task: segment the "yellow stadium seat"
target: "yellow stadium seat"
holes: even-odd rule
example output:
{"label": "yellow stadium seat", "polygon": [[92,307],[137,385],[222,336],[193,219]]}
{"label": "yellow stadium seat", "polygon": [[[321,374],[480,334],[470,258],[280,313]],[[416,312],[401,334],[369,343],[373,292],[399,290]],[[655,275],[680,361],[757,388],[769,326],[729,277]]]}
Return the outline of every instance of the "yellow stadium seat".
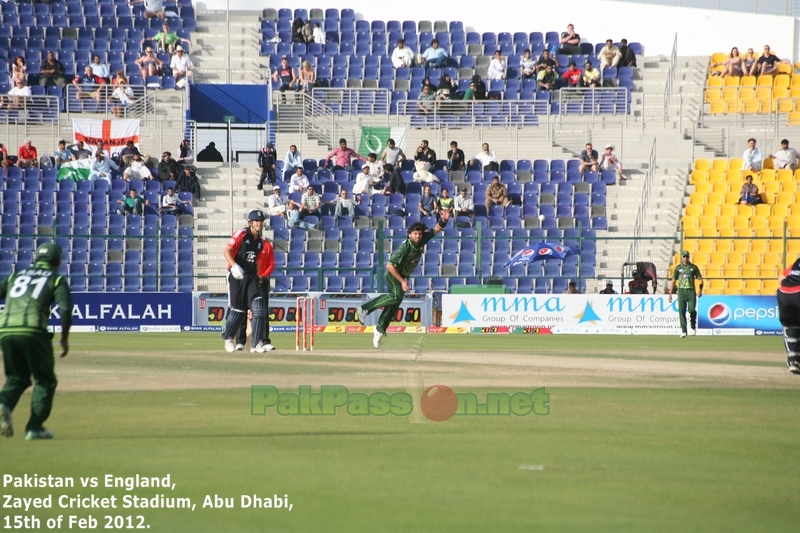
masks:
{"label": "yellow stadium seat", "polygon": [[733,220],[733,227],[738,230],[747,229],[750,227],[750,221],[748,217],[736,216]]}
{"label": "yellow stadium seat", "polygon": [[782,204],[790,205],[794,204],[794,200],[795,196],[794,193],[786,193],[782,192],[777,194],[775,203]]}
{"label": "yellow stadium seat", "polygon": [[752,238],[754,235],[754,230],[749,228],[749,221],[747,221],[748,227],[742,228],[736,228],[736,237],[741,239]]}
{"label": "yellow stadium seat", "polygon": [[727,264],[722,266],[722,278],[737,278],[741,276],[741,267],[738,265],[733,265]]}
{"label": "yellow stadium seat", "polygon": [[767,217],[771,216],[771,206],[768,204],[760,204],[755,206],[754,215],[758,216]]}
{"label": "yellow stadium seat", "polygon": [[744,281],[744,286],[741,294],[752,295],[758,295],[761,290],[761,280],[755,279],[748,279]]}
{"label": "yellow stadium seat", "polygon": [[708,281],[706,292],[710,294],[722,294],[724,287],[724,280],[716,279],[712,279]]}
{"label": "yellow stadium seat", "polygon": [[717,229],[715,228],[701,228],[700,231],[700,237],[709,238],[713,237],[714,238],[718,237],[719,233]]}
{"label": "yellow stadium seat", "polygon": [[784,246],[782,239],[774,239],[767,241],[759,241],[768,243],[768,247],[765,253],[774,254],[772,255],[778,254],[782,254]]}
{"label": "yellow stadium seat", "polygon": [[800,85],[794,85],[790,87],[789,96],[791,98],[795,98],[800,97]]}
{"label": "yellow stadium seat", "polygon": [[706,89],[705,93],[704,102],[712,104],[719,103],[722,98],[722,87],[712,87]]}
{"label": "yellow stadium seat", "polygon": [[756,97],[756,87],[744,87],[738,89],[738,97],[739,101],[745,101],[754,100]]}
{"label": "yellow stadium seat", "polygon": [[740,81],[740,86],[744,87],[751,86],[753,87],[756,86],[756,77],[754,76],[743,76]]}
{"label": "yellow stadium seat", "polygon": [[773,87],[772,97],[773,101],[780,99],[788,98],[790,93],[789,94],[790,87]]}
{"label": "yellow stadium seat", "polygon": [[778,216],[774,215],[769,217],[768,222],[768,228],[774,232],[780,232],[783,228],[784,222],[787,218],[784,216]]}
{"label": "yellow stadium seat", "polygon": [[682,246],[682,248],[693,253],[697,250],[700,240],[695,238],[689,239],[684,239]]}
{"label": "yellow stadium seat", "polygon": [[746,204],[737,204],[736,207],[737,211],[735,216],[744,217],[748,219],[748,220],[753,216],[754,212],[754,207]]}
{"label": "yellow stadium seat", "polygon": [[762,285],[762,289],[761,294],[773,295],[774,296],[777,291],[779,284],[776,278],[775,280],[763,280]]}
{"label": "yellow stadium seat", "polygon": [[749,242],[749,248],[750,252],[761,254],[767,253],[770,241],[757,239]]}
{"label": "yellow stadium seat", "polygon": [[723,171],[727,170],[728,164],[728,163],[727,159],[714,159],[712,162],[712,166],[711,170],[716,170]]}
{"label": "yellow stadium seat", "polygon": [[793,74],[791,77],[791,86],[800,85],[800,75],[796,74]]}
{"label": "yellow stadium seat", "polygon": [[718,231],[718,236],[721,238],[726,238],[731,239],[736,237],[736,230],[732,228],[728,228],[730,229],[723,229]]}
{"label": "yellow stadium seat", "polygon": [[748,252],[745,256],[743,264],[757,265],[761,262],[762,258],[762,254],[758,252]]}
{"label": "yellow stadium seat", "polygon": [[705,204],[708,194],[700,192],[695,192],[690,195],[690,204],[701,205]]}
{"label": "yellow stadium seat", "polygon": [[730,184],[726,182],[715,182],[711,184],[712,186],[712,192],[718,194],[725,195],[729,190]]}
{"label": "yellow stadium seat", "polygon": [[740,77],[736,76],[726,76],[724,79],[724,86],[727,87],[738,87],[740,84]]}
{"label": "yellow stadium seat", "polygon": [[708,170],[693,170],[691,174],[691,182],[695,184],[708,181]]}
{"label": "yellow stadium seat", "polygon": [[701,215],[706,216],[714,217],[718,217],[719,215],[720,206],[718,205],[705,204],[701,206]]}
{"label": "yellow stadium seat", "polygon": [[693,218],[695,226],[691,227],[687,227],[684,225],[682,229],[685,238],[693,237],[691,238],[697,237],[701,237],[702,233],[696,226],[697,218]]}
{"label": "yellow stadium seat", "polygon": [[709,108],[709,114],[715,115],[720,114],[727,114],[728,110],[728,106],[727,103],[720,100],[721,101],[711,101]]}
{"label": "yellow stadium seat", "polygon": [[778,76],[783,75],[788,75],[792,74],[792,66],[789,65],[784,63],[779,63],[778,66]]}
{"label": "yellow stadium seat", "polygon": [[796,204],[794,204],[790,206],[790,215],[796,215],[800,216],[800,203]]}
{"label": "yellow stadium seat", "polygon": [[746,263],[741,266],[741,277],[757,277],[757,272],[759,265]]}
{"label": "yellow stadium seat", "polygon": [[685,231],[689,229],[697,229],[698,225],[699,217],[684,215],[681,220]]}
{"label": "yellow stadium seat", "polygon": [[772,181],[765,183],[763,188],[763,192],[769,194],[774,195],[778,194],[781,190],[781,184],[776,181]]}
{"label": "yellow stadium seat", "polygon": [[698,242],[698,246],[697,251],[701,252],[710,253],[716,251],[718,251],[717,246],[720,241],[711,239],[700,239]]}
{"label": "yellow stadium seat", "polygon": [[725,196],[722,194],[712,192],[707,195],[706,203],[713,205],[723,205]]}
{"label": "yellow stadium seat", "polygon": [[758,100],[770,100],[772,96],[772,91],[771,87],[759,86],[755,88],[755,93],[754,98]]}
{"label": "yellow stadium seat", "polygon": [[707,263],[718,265],[722,265],[725,264],[727,255],[729,255],[725,253],[714,252],[709,254]]}
{"label": "yellow stadium seat", "polygon": [[696,217],[702,215],[702,207],[703,206],[689,203],[685,209],[685,215],[690,216]]}
{"label": "yellow stadium seat", "polygon": [[722,278],[722,267],[719,265],[712,265],[704,265],[702,274],[707,278]]}
{"label": "yellow stadium seat", "polygon": [[722,95],[721,100],[730,104],[736,105],[738,101],[738,95],[739,89],[735,87],[724,87],[722,90]]}
{"label": "yellow stadium seat", "polygon": [[750,228],[754,230],[764,228],[768,228],[768,219],[764,217],[754,216],[750,220]]}
{"label": "yellow stadium seat", "polygon": [[780,182],[789,181],[793,181],[794,177],[794,172],[790,169],[778,169],[776,173],[776,181]]}
{"label": "yellow stadium seat", "polygon": [[730,279],[725,281],[725,287],[722,293],[724,295],[737,295],[742,294],[744,282],[740,279]]}
{"label": "yellow stadium seat", "polygon": [[768,228],[762,228],[750,230],[753,232],[750,235],[750,237],[765,238],[770,238],[774,236],[772,230]]}
{"label": "yellow stadium seat", "polygon": [[733,239],[732,242],[732,246],[729,252],[746,253],[750,251],[749,244],[750,240],[746,239]]}
{"label": "yellow stadium seat", "polygon": [[773,159],[766,158],[763,162],[762,170],[765,169],[774,169]]}
{"label": "yellow stadium seat", "polygon": [[724,229],[733,229],[733,219],[730,217],[716,217],[716,228],[718,231]]}
{"label": "yellow stadium seat", "polygon": [[739,252],[731,252],[726,255],[727,264],[740,266],[744,261],[745,253]]}
{"label": "yellow stadium seat", "polygon": [[727,60],[727,55],[723,52],[716,52],[718,53],[713,53],[711,57],[711,63],[723,63]]}
{"label": "yellow stadium seat", "polygon": [[730,158],[728,164],[728,170],[731,171],[741,171],[743,164],[743,159],[741,158]]}
{"label": "yellow stadium seat", "polygon": [[700,182],[695,184],[695,193],[700,193],[704,195],[704,196],[711,192],[712,192],[712,188],[710,182]]}
{"label": "yellow stadium seat", "polygon": [[781,187],[781,193],[792,194],[797,195],[799,184],[793,181],[785,181],[780,183]]}
{"label": "yellow stadium seat", "polygon": [[729,169],[725,174],[725,180],[729,183],[736,183],[742,181],[742,171],[740,170]]}
{"label": "yellow stadium seat", "polygon": [[726,203],[720,206],[719,217],[731,218],[737,215],[738,206]]}
{"label": "yellow stadium seat", "polygon": [[773,101],[769,98],[762,98],[756,100],[758,107],[758,111],[755,113],[771,113],[773,109]]}
{"label": "yellow stadium seat", "polygon": [[795,256],[800,254],[800,240],[788,239],[786,246],[786,251],[787,255],[791,256]]}
{"label": "yellow stadium seat", "polygon": [[698,219],[698,226],[701,230],[708,229],[716,229],[716,217],[706,216],[699,216]]}
{"label": "yellow stadium seat", "polygon": [[791,230],[800,229],[800,216],[796,215],[791,215],[786,218],[786,227]]}
{"label": "yellow stadium seat", "polygon": [[800,111],[793,111],[789,113],[788,114],[787,121],[787,125],[796,125],[800,124]]}
{"label": "yellow stadium seat", "polygon": [[[759,180],[763,183],[772,182],[770,181],[775,181],[775,169],[762,169],[759,173]],[[766,159],[765,162],[766,164]]]}
{"label": "yellow stadium seat", "polygon": [[773,87],[789,87],[791,84],[791,76],[784,74],[778,74],[774,79]]}
{"label": "yellow stadium seat", "polygon": [[730,192],[725,195],[725,204],[736,204],[739,200],[739,192]]}
{"label": "yellow stadium seat", "polygon": [[706,172],[710,170],[710,163],[709,159],[701,158],[696,160],[695,159],[694,170],[706,171]]}
{"label": "yellow stadium seat", "polygon": [[758,276],[762,278],[772,278],[777,277],[777,273],[778,269],[773,265],[758,265]]}
{"label": "yellow stadium seat", "polygon": [[694,252],[692,255],[692,262],[697,265],[704,265],[708,264],[708,258],[710,254],[707,252]]}
{"label": "yellow stadium seat", "polygon": [[[777,100],[776,105],[777,112],[781,114],[787,114],[795,110],[795,101],[787,98],[782,98]],[[797,87],[800,89],[800,86]]]}
{"label": "yellow stadium seat", "polygon": [[710,183],[721,182],[725,182],[725,171],[713,169],[709,171],[708,180]]}
{"label": "yellow stadium seat", "polygon": [[771,75],[760,75],[757,79],[757,86],[763,86],[772,87],[773,85],[773,76]]}

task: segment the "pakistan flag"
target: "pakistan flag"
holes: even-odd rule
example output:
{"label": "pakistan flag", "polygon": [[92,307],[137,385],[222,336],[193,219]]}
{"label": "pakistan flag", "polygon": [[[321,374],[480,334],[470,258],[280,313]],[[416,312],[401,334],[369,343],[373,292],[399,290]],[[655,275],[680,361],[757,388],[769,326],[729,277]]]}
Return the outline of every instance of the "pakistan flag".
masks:
{"label": "pakistan flag", "polygon": [[58,180],[73,179],[75,182],[88,179],[91,171],[91,163],[92,159],[88,158],[77,160],[62,164],[58,171]]}
{"label": "pakistan flag", "polygon": [[370,153],[375,153],[379,159],[383,151],[387,146],[387,142],[390,138],[394,140],[398,148],[405,149],[405,128],[401,127],[362,127],[361,137],[358,152],[361,155],[365,156]]}

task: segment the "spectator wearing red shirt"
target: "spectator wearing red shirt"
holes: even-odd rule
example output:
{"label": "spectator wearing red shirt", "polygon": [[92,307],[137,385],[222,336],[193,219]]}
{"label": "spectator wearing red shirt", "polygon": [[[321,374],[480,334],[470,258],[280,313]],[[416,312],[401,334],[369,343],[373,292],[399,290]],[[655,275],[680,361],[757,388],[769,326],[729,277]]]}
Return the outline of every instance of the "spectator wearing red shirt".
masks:
{"label": "spectator wearing red shirt", "polygon": [[31,139],[26,138],[23,144],[18,151],[18,160],[17,165],[21,168],[34,167],[38,167],[38,155],[37,150],[31,143]]}
{"label": "spectator wearing red shirt", "polygon": [[568,69],[562,76],[567,82],[567,87],[578,87],[579,85],[582,74],[582,70],[577,67],[575,62],[570,62]]}

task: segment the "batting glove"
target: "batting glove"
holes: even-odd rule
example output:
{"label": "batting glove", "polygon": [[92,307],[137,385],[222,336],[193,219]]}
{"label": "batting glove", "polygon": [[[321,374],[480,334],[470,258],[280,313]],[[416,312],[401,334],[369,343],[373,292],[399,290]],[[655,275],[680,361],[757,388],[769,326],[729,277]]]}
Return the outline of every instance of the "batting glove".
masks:
{"label": "batting glove", "polygon": [[244,276],[244,272],[243,268],[239,265],[238,264],[234,264],[230,269],[230,271],[233,277],[238,280],[242,280]]}

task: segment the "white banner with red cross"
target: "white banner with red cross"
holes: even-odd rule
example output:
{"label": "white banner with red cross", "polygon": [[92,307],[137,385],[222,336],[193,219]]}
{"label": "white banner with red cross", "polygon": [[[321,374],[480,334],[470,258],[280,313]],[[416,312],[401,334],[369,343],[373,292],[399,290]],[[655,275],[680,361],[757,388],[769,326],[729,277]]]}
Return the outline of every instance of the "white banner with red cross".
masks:
{"label": "white banner with red cross", "polygon": [[94,155],[98,146],[103,146],[105,152],[113,155],[120,151],[130,140],[138,147],[139,141],[140,119],[121,119],[107,120],[85,119],[73,119],[73,126],[74,142],[82,141],[87,149]]}

